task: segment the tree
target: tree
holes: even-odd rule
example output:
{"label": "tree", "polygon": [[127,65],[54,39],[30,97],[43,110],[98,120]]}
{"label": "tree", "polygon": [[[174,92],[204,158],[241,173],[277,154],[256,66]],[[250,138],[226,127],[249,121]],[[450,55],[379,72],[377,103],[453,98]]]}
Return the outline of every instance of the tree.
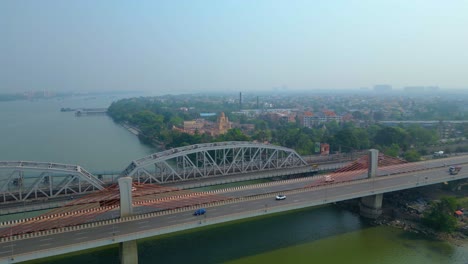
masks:
{"label": "tree", "polygon": [[392,144],[396,144],[403,147],[405,149],[406,149],[407,143],[407,134],[405,130],[401,128],[387,127],[383,127],[382,129],[378,131],[376,135],[374,140],[377,145],[386,146],[391,146]]}
{"label": "tree", "polygon": [[418,151],[417,151],[413,149],[405,152],[404,157],[406,161],[411,162],[415,162],[420,160],[421,158],[421,156]]}
{"label": "tree", "polygon": [[330,143],[334,145],[341,147],[342,151],[345,152],[349,152],[353,150],[358,148],[358,139],[352,128],[345,128],[338,131],[333,138],[333,142]]}
{"label": "tree", "polygon": [[396,157],[398,157],[400,152],[400,146],[397,144],[392,144],[391,146],[385,147],[382,149],[383,153],[389,156]]}
{"label": "tree", "polygon": [[456,229],[457,219],[453,214],[457,207],[457,203],[455,197],[444,197],[439,201],[435,201],[431,203],[430,207],[424,215],[423,222],[428,226],[436,230],[449,233],[454,231]]}
{"label": "tree", "polygon": [[303,134],[301,134],[297,142],[295,150],[301,155],[309,155],[313,153],[314,153],[314,144],[311,139],[307,135]]}
{"label": "tree", "polygon": [[424,128],[418,125],[412,125],[404,129],[408,132],[409,142],[410,143],[417,146],[424,146],[433,144],[437,141],[438,137],[437,133],[434,129],[430,129]]}
{"label": "tree", "polygon": [[256,140],[260,142],[269,141],[269,140],[271,137],[271,131],[269,130],[257,130],[252,137],[252,139]]}
{"label": "tree", "polygon": [[217,139],[217,141],[249,141],[250,139],[249,137],[244,134],[243,134],[241,130],[237,128],[233,128],[233,129],[228,130],[226,134],[220,135]]}

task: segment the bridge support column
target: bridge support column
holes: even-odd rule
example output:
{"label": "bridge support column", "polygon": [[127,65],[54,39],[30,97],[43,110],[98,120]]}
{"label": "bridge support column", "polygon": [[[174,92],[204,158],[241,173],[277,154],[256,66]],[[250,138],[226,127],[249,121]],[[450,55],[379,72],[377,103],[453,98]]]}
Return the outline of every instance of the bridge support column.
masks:
{"label": "bridge support column", "polygon": [[133,241],[121,242],[119,246],[120,263],[123,264],[138,264],[138,256],[137,241],[135,240],[131,240]]}
{"label": "bridge support column", "polygon": [[120,195],[120,216],[121,218],[129,216],[133,214],[132,199],[132,178],[130,177],[122,177],[118,179],[118,180]]}
{"label": "bridge support column", "polygon": [[382,206],[383,194],[376,194],[378,195],[373,195],[361,198],[360,207],[360,214],[361,216],[366,218],[375,219],[377,218],[381,215],[382,211]]}
{"label": "bridge support column", "polygon": [[[132,177],[123,177],[118,179],[119,188],[120,194],[120,217],[122,218],[133,215],[132,198]],[[119,246],[120,264],[138,264],[138,257],[137,240],[130,241],[121,242]]]}
{"label": "bridge support column", "polygon": [[371,149],[369,150],[368,163],[368,178],[372,178],[376,177],[378,164],[378,155],[379,151],[375,149]]}
{"label": "bridge support column", "polygon": [[[382,211],[382,206],[383,194],[376,194],[378,195],[373,195],[361,198],[360,207],[360,215],[366,218],[375,219],[381,215]],[[369,154],[368,178],[375,178],[377,174],[378,162],[378,150],[374,149],[370,149]]]}

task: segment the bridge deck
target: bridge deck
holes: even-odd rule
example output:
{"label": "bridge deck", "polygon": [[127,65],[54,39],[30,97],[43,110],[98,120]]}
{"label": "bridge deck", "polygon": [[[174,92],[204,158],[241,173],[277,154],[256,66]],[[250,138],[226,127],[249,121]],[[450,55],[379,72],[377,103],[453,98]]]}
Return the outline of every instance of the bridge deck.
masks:
{"label": "bridge deck", "polygon": [[[295,185],[300,180],[293,180],[279,184],[265,185],[245,189],[240,197],[223,201],[218,201],[203,205],[209,212],[203,217],[192,217],[193,210],[198,206],[191,206],[144,215],[140,215],[124,219],[116,219],[80,226],[19,236],[11,239],[3,239],[0,245],[5,250],[0,253],[0,261],[9,261],[14,254],[14,261],[22,261],[35,258],[48,256],[125,241],[144,238],[171,232],[249,217],[324,204],[376,194],[418,187],[442,182],[468,178],[468,170],[463,170],[457,175],[450,175],[443,164],[468,164],[467,156],[449,159],[432,161],[419,164],[413,167],[388,168],[381,171],[381,177],[370,179],[336,182],[332,184],[321,184],[299,188]],[[278,192],[278,188],[288,196],[286,200],[279,202],[274,200],[274,196]],[[398,171],[414,168],[416,171],[403,173]],[[44,238],[51,242],[43,244]],[[236,192],[225,190],[231,195]],[[289,191],[283,189],[289,185]],[[398,174],[389,175],[393,172]]]}

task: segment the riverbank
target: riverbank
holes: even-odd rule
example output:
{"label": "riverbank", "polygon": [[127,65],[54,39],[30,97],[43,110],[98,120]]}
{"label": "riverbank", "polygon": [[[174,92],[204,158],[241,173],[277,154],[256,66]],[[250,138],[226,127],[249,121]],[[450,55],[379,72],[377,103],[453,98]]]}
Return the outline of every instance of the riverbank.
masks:
{"label": "riverbank", "polygon": [[126,129],[133,134],[137,136],[141,133],[141,130],[136,127],[132,126],[125,122],[120,124]]}
{"label": "riverbank", "polygon": [[[458,218],[457,228],[455,232],[451,233],[438,232],[426,226],[422,222],[422,218],[424,213],[429,207],[430,202],[445,197],[468,197],[468,190],[453,191],[445,187],[441,184],[418,188],[416,189],[384,194],[384,198],[382,208],[382,214],[378,219],[368,221],[371,225],[380,226],[389,226],[403,230],[412,233],[421,234],[430,238],[448,242],[454,245],[459,246],[466,244],[468,237],[468,216]],[[340,207],[359,213],[359,199],[343,202]]]}

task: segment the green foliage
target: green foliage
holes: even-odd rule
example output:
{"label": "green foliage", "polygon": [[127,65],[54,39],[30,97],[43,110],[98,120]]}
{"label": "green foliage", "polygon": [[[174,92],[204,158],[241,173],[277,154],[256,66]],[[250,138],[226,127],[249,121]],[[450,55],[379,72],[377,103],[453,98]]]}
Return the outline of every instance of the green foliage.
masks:
{"label": "green foliage", "polygon": [[432,202],[429,209],[425,213],[423,218],[423,222],[428,226],[436,230],[449,233],[454,231],[456,227],[457,221],[456,217],[453,215],[457,207],[457,200],[453,197],[443,197],[440,201],[436,201]]}
{"label": "green foliage", "polygon": [[218,137],[216,140],[217,141],[249,141],[250,139],[248,136],[244,135],[240,129],[236,128],[235,128],[227,131],[227,133],[219,136]]}
{"label": "green foliage", "polygon": [[270,141],[272,135],[271,131],[266,129],[267,130],[256,130],[253,136],[252,137],[253,140],[256,140],[260,142]]}
{"label": "green foliage", "polygon": [[397,144],[392,144],[391,146],[385,147],[382,150],[383,153],[389,156],[396,157],[398,157],[400,152],[400,146]]}
{"label": "green foliage", "polygon": [[420,161],[421,157],[420,153],[417,151],[413,149],[405,152],[404,157],[406,161],[413,162]]}
{"label": "green foliage", "polygon": [[390,146],[394,144],[404,147],[407,143],[407,139],[408,135],[405,130],[401,128],[391,127],[383,127],[382,129],[378,130],[374,140],[375,144],[385,146]]}
{"label": "green foliage", "polygon": [[424,146],[433,144],[437,142],[438,138],[438,134],[436,130],[434,129],[429,129],[416,125],[412,125],[408,127],[407,126],[406,130],[408,134],[409,143],[416,146]]}

